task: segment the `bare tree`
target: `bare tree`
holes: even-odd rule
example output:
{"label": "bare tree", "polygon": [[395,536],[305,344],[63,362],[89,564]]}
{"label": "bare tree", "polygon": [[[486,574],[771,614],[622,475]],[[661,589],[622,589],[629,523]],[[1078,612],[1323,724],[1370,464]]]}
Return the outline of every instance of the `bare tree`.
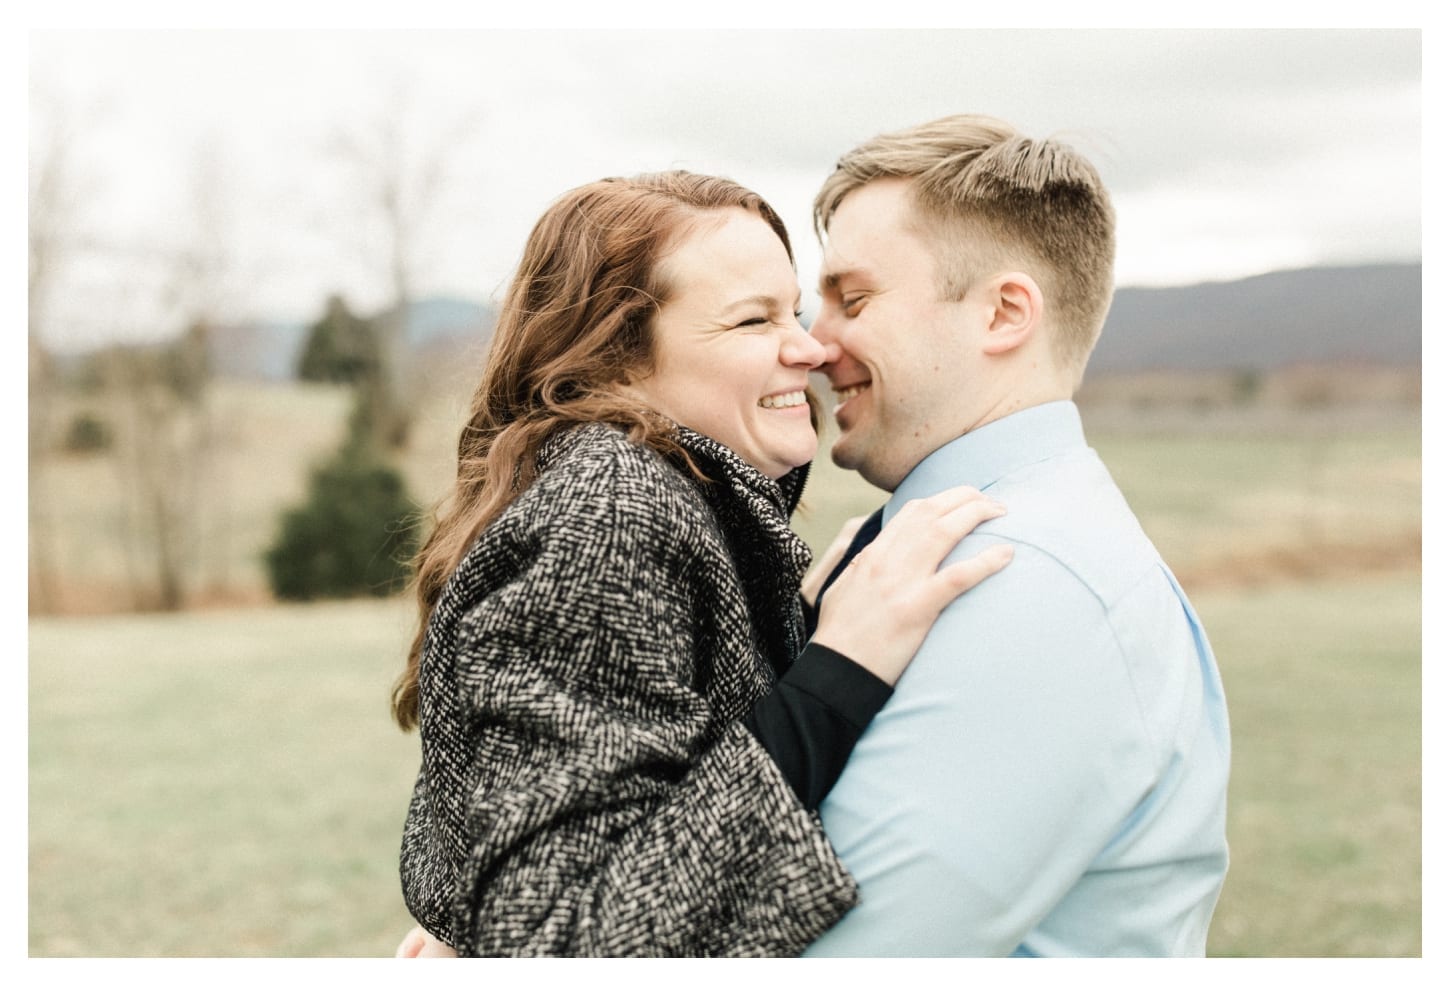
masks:
{"label": "bare tree", "polygon": [[198,342],[198,334],[190,333],[178,342],[146,346],[115,346],[106,352],[106,378],[126,414],[125,429],[128,438],[121,445],[119,462],[127,509],[127,529],[135,604],[146,608],[179,609],[185,604],[188,587],[188,559],[195,547],[197,527],[198,447],[202,445],[200,405],[204,392],[188,381],[194,371],[184,366],[186,354]]}
{"label": "bare tree", "polygon": [[56,576],[57,538],[49,491],[49,465],[55,438],[58,381],[51,349],[46,337],[51,330],[52,305],[75,258],[78,216],[89,188],[78,164],[77,148],[91,114],[81,111],[42,83],[33,83],[31,91],[28,191],[28,486],[30,609],[43,612],[57,606],[59,589]]}
{"label": "bare tree", "polygon": [[464,113],[450,125],[425,136],[412,132],[409,124],[419,118],[408,84],[395,80],[385,89],[375,114],[363,125],[337,131],[325,149],[347,170],[349,191],[361,202],[371,235],[358,237],[389,284],[389,303],[378,319],[380,359],[379,377],[359,398],[371,402],[378,435],[388,447],[399,448],[407,445],[414,394],[407,344],[411,303],[415,300],[415,282],[440,198],[447,187],[448,167],[456,152],[478,132],[478,114]]}
{"label": "bare tree", "polygon": [[[105,378],[126,413],[128,439],[121,444],[120,465],[127,506],[128,545],[132,571],[150,573],[136,586],[137,604],[172,610],[184,607],[203,558],[207,516],[222,518],[209,531],[214,539],[226,533],[225,483],[214,482],[219,444],[215,416],[211,414],[210,334],[229,301],[231,220],[227,182],[219,164],[225,157],[213,142],[200,144],[192,165],[186,200],[176,227],[183,231],[177,241],[147,253],[153,277],[143,310],[134,317],[185,326],[180,335],[161,343],[113,347],[107,354]],[[211,575],[225,581],[225,560]]]}

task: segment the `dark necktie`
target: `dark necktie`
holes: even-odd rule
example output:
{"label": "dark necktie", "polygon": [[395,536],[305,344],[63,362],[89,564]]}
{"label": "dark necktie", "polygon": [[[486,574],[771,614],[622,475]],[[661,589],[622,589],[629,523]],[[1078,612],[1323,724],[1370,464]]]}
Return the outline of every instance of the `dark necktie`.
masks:
{"label": "dark necktie", "polygon": [[813,607],[808,607],[806,613],[807,637],[813,635],[817,622],[821,600],[826,592],[833,583],[845,570],[856,556],[880,533],[882,526],[882,509],[878,508],[866,520],[858,530],[841,559],[825,580]]}

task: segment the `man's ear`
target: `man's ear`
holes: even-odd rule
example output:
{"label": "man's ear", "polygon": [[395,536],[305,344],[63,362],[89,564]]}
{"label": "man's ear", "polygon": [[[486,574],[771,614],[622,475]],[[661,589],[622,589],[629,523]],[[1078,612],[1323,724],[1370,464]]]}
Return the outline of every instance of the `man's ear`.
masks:
{"label": "man's ear", "polygon": [[1011,272],[995,276],[988,286],[988,302],[994,307],[982,351],[989,355],[1001,355],[1021,347],[1039,331],[1043,317],[1043,295],[1035,280],[1030,275],[1020,272]]}

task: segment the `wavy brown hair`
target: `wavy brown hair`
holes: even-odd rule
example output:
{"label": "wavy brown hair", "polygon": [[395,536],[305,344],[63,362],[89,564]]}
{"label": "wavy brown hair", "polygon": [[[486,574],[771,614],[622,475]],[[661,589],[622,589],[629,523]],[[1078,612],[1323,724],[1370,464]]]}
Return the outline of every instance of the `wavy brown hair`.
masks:
{"label": "wavy brown hair", "polygon": [[414,561],[419,627],[392,695],[393,717],[405,731],[418,725],[418,675],[427,623],[447,581],[480,533],[536,478],[536,455],[549,436],[580,422],[608,422],[624,428],[633,440],[688,459],[672,438],[673,424],[621,392],[622,385],[648,376],[654,369],[653,317],[671,295],[671,285],[661,276],[660,261],[689,233],[722,209],[743,208],[760,215],[781,240],[793,262],[787,229],[775,211],[758,195],[727,179],[673,171],[622,178],[609,178],[576,188],[556,200],[534,226],[504,301],[488,359],[459,440],[457,475],[453,488],[435,512],[435,525]]}

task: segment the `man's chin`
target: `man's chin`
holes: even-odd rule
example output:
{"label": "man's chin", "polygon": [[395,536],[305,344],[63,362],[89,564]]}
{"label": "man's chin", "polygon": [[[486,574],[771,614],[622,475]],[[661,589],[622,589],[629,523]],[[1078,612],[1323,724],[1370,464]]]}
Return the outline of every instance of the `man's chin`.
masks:
{"label": "man's chin", "polygon": [[852,443],[847,440],[847,436],[841,436],[831,448],[831,461],[841,469],[855,472],[868,483],[888,493],[893,491],[899,484],[906,470],[899,473],[890,470],[891,463],[873,459]]}
{"label": "man's chin", "polygon": [[853,471],[859,471],[862,465],[863,457],[859,450],[847,435],[839,435],[831,448],[831,458],[833,463],[840,468]]}

